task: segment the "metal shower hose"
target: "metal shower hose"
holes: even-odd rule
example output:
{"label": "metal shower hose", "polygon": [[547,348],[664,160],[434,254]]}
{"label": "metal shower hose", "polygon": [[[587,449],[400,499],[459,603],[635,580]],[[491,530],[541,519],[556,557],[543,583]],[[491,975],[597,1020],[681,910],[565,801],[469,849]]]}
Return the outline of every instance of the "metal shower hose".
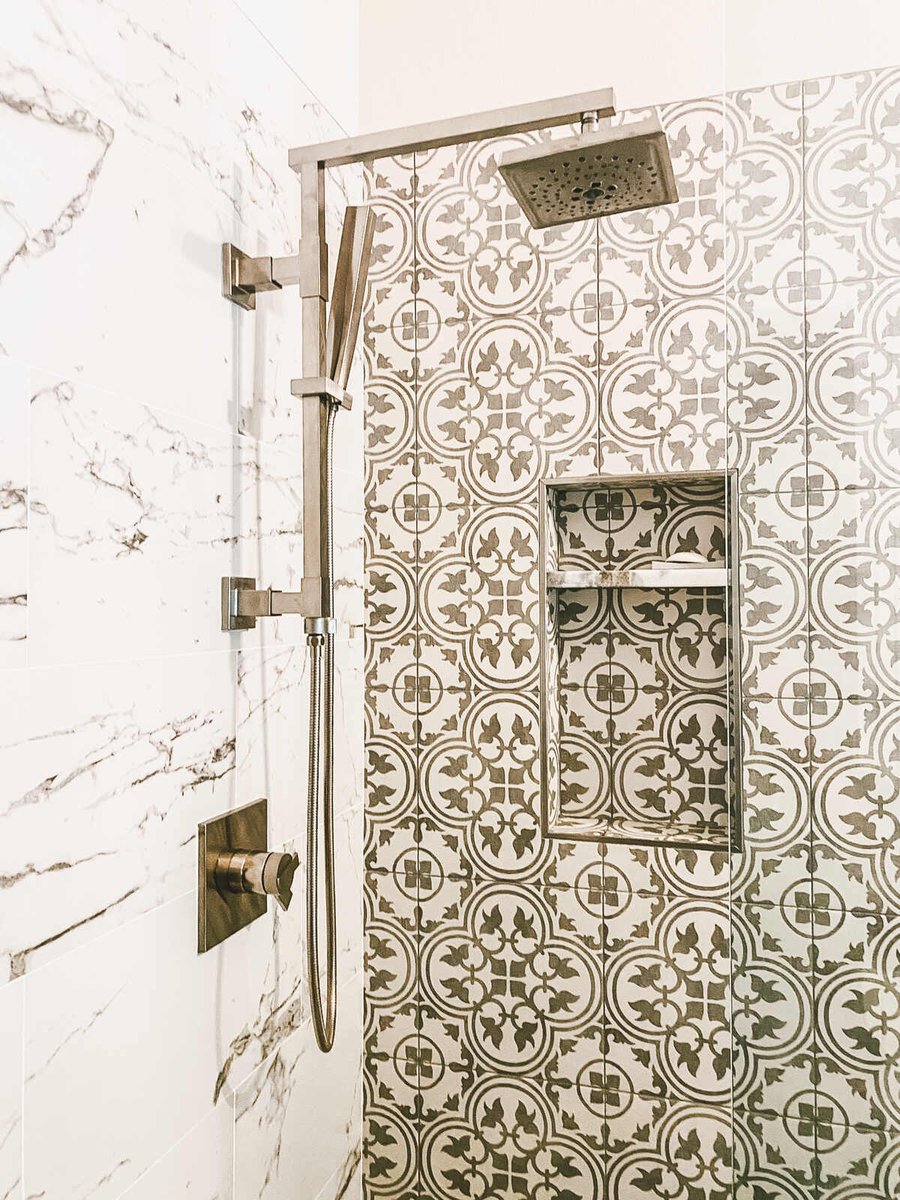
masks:
{"label": "metal shower hose", "polygon": [[[336,1019],[336,931],[333,798],[334,636],[329,625],[328,632],[309,634],[310,676],[309,771],[307,825],[307,970],[313,1025],[317,1043],[322,1052],[329,1052],[334,1042]],[[326,616],[333,617],[334,540],[333,535],[333,446],[336,405],[330,402],[327,408],[324,470],[325,498],[323,525],[329,595]],[[319,820],[320,798],[322,814],[321,844],[324,851],[324,885],[326,961],[325,997],[323,1002],[320,966],[319,926]]]}

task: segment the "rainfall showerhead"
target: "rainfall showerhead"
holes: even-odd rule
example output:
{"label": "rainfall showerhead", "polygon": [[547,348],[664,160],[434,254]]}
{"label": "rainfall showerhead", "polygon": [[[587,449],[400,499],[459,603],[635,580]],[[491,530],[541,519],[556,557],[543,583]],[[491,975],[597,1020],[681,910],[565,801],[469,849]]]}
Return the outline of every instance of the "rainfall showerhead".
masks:
{"label": "rainfall showerhead", "polygon": [[599,130],[594,128],[577,136],[507,153],[498,168],[532,226],[538,229],[596,217],[606,216],[676,202],[678,195],[666,138],[658,121],[654,118]]}

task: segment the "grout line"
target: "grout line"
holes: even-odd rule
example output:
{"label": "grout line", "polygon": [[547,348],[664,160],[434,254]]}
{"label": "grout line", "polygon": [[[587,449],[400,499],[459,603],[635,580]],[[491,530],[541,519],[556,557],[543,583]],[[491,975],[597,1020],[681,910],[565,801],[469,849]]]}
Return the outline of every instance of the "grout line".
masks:
{"label": "grout line", "polygon": [[[807,157],[808,137],[806,103],[806,84],[802,81],[800,106],[801,122],[801,225],[802,233],[801,256],[801,274],[803,289],[803,385],[805,508],[805,544],[804,549],[806,584],[806,676],[808,697],[812,698],[813,660],[812,581],[812,528],[810,506],[810,397],[809,350],[808,263],[808,236],[809,214],[807,184]],[[812,813],[813,743],[812,702],[807,702],[806,725],[806,779],[808,808],[806,838],[810,912],[814,911],[815,856]],[[814,920],[810,929],[811,963],[811,1050],[813,1062],[813,1101],[816,1112],[819,1108],[820,1094],[818,1036],[818,962],[816,924]],[[813,1135],[815,1158],[820,1159],[818,1122],[814,1120]],[[820,1193],[817,1180],[814,1192]]]}
{"label": "grout line", "polygon": [[131,1192],[162,1162],[173,1152],[187,1141],[216,1111],[215,1105],[172,1142],[137,1175],[120,1195],[117,1200],[126,1200]]}
{"label": "grout line", "polygon": [[189,888],[150,907],[134,913],[124,921],[100,932],[52,957],[48,960],[34,967],[26,969],[19,978],[24,982],[26,996],[28,984],[49,970],[75,955],[96,947],[105,940],[117,935],[137,922],[148,919],[166,909],[181,903],[189,896],[196,897],[196,883],[192,883]]}
{"label": "grout line", "polygon": [[[739,910],[753,909],[766,910],[783,908],[791,912],[807,912],[807,907],[793,903],[783,904],[776,900],[742,899],[740,893],[730,898],[733,876],[716,885],[717,890],[711,894],[707,890],[699,898],[686,882],[684,892],[661,891],[651,888],[634,888],[626,886],[622,889],[628,896],[668,901],[674,904],[698,903],[704,905],[725,906]],[[573,891],[579,892],[592,890],[586,885],[560,880],[546,881],[541,878],[507,880],[513,886],[540,892]],[[818,905],[814,911],[888,920],[900,921],[900,912],[838,908]],[[485,888],[498,882],[497,877],[478,874],[463,875],[457,872],[445,872],[444,879]],[[595,844],[598,848],[596,864],[605,868],[608,856],[599,852],[603,848],[631,849],[629,843],[588,843],[583,845]],[[369,867],[363,873],[385,879],[396,875],[396,871],[381,867]],[[638,849],[654,851],[667,848],[641,845]]]}
{"label": "grout line", "polygon": [[413,459],[414,501],[416,505],[414,563],[415,597],[414,614],[416,705],[416,722],[414,796],[414,813],[416,877],[415,948],[415,983],[413,994],[415,1017],[415,1043],[418,1059],[413,1089],[416,1095],[415,1136],[415,1166],[416,1194],[422,1194],[421,1153],[423,1129],[420,1066],[422,1059],[422,1001],[421,978],[423,927],[422,916],[423,899],[421,885],[421,848],[422,826],[421,777],[422,760],[420,687],[421,683],[422,593],[421,535],[423,531],[421,516],[420,468],[421,442],[420,430],[421,418],[419,403],[421,391],[419,347],[419,196],[418,151],[412,151],[412,260],[413,350],[414,355],[412,389],[413,415]]}
{"label": "grout line", "polygon": [[33,447],[31,399],[32,391],[32,369],[28,364],[24,364],[26,390],[23,399],[25,406],[26,452],[25,532],[25,584],[26,590],[24,658],[21,669],[28,670],[31,666],[31,655],[33,647],[29,639],[32,611],[32,607],[30,603],[32,551]]}
{"label": "grout line", "polygon": [[[307,648],[304,640],[284,642],[280,641],[261,644],[240,644],[240,634],[235,634],[235,641],[229,646],[219,649],[211,648],[172,652],[147,653],[134,656],[98,658],[79,660],[30,663],[26,666],[1,668],[0,679],[5,671],[12,673],[28,670],[32,672],[68,670],[162,662],[185,659],[204,659],[217,655],[236,654],[274,654]],[[345,637],[338,633],[336,644],[345,648],[354,646],[363,639],[359,636]]]}
{"label": "grout line", "polygon": [[[534,517],[538,510],[538,494],[534,492],[507,499],[501,496],[490,499],[477,498],[463,501],[442,502],[442,511],[468,511],[475,513],[485,509],[519,510]],[[833,494],[871,492],[880,495],[900,492],[900,485],[874,484],[853,484],[842,486],[821,486],[817,484],[811,491]],[[756,488],[739,492],[738,499],[741,504],[745,501],[768,497],[797,495],[797,491],[791,487],[779,488]],[[346,515],[366,517],[372,508],[380,506],[383,502],[370,499],[365,502],[363,513],[347,511]]]}
{"label": "grout line", "polygon": [[[114,390],[101,384],[94,383],[76,372],[22,360],[11,360],[23,362],[31,376],[40,373],[50,377],[54,385],[70,382],[76,391],[86,389],[103,397],[137,408],[142,408],[162,417],[170,417],[187,425],[216,434],[221,438],[229,438],[248,448],[266,448],[292,457],[296,457],[296,448],[289,445],[289,441],[300,442],[299,432],[274,441],[269,441],[241,431],[234,421],[230,424],[217,424],[195,417],[179,409],[137,397],[134,393]],[[239,369],[235,361],[233,374]],[[29,401],[38,393],[32,392]],[[204,441],[198,436],[197,441]]]}
{"label": "grout line", "polygon": [[[237,9],[259,36],[264,43],[270,48],[289,71],[306,89],[323,112],[327,114],[341,132],[348,138],[352,136],[329,108],[272,41],[266,35],[249,14],[239,0],[231,0]],[[358,30],[356,40],[358,44]]]}
{"label": "grout line", "polygon": [[[309,1036],[312,1032],[311,1046],[315,1044],[311,1015],[306,1015],[301,1023],[284,1034],[268,1055],[251,1067],[233,1083],[226,1084],[223,1091],[229,1101],[234,1101],[242,1088],[258,1073],[266,1069],[287,1046],[303,1035]],[[361,966],[337,985],[337,999],[340,1000],[342,992],[355,982],[362,973]],[[299,981],[302,990],[305,980],[300,976]]]}
{"label": "grout line", "polygon": [[231,1200],[237,1200],[237,1113],[237,1104],[231,1104],[230,1128],[231,1140],[231,1183],[232,1193]]}
{"label": "grout line", "polygon": [[23,979],[21,986],[21,998],[20,1007],[21,1017],[20,1094],[20,1181],[21,1195],[23,1199],[28,1196],[26,1184],[26,1080],[27,1076],[26,1067],[27,1033],[27,990]]}
{"label": "grout line", "polygon": [[[735,1033],[734,872],[730,856],[728,860],[726,903],[728,918],[728,1033],[730,1045],[728,1102],[729,1122],[734,1143],[736,1073],[735,1069],[736,1055]],[[743,653],[742,639],[738,638],[736,649],[737,662],[731,661],[735,647],[733,637],[729,637],[726,649],[728,729],[728,763],[725,780],[731,780],[735,752],[739,754],[743,746],[741,664]],[[740,580],[740,563],[728,564],[729,556],[740,535],[740,471],[735,489],[725,487],[726,564],[731,567],[725,602],[728,610],[740,626],[742,603]],[[722,374],[723,386],[724,464],[726,471],[730,468],[729,451],[731,444],[729,389],[729,313],[727,263],[722,278],[723,334],[723,353]],[[727,802],[727,836],[730,847],[735,833],[732,827],[736,812],[738,820],[744,823],[743,778],[735,778],[733,785],[737,794]],[[725,182],[728,156],[723,156],[719,185],[724,247],[728,244],[727,197]],[[723,5],[722,24],[722,72],[723,90],[721,98],[722,127],[725,132],[728,113],[724,87],[726,60],[726,13]],[[732,1183],[736,1193],[741,1185],[733,1177]],[[732,495],[738,511],[731,511]],[[736,693],[737,712],[732,711]],[[737,537],[728,536],[733,529]],[[738,829],[739,839],[745,831]],[[737,595],[732,597],[732,589],[736,589]]]}
{"label": "grout line", "polygon": [[[342,1162],[334,1170],[316,1194],[314,1200],[325,1200],[326,1194],[329,1199],[335,1195],[332,1185],[337,1179],[342,1178],[346,1163]],[[361,1157],[362,1147],[361,1141],[358,1143],[360,1151],[360,1158],[355,1173],[362,1171],[362,1159]],[[352,1182],[352,1177],[348,1182]],[[347,1193],[341,1193],[342,1196]]]}

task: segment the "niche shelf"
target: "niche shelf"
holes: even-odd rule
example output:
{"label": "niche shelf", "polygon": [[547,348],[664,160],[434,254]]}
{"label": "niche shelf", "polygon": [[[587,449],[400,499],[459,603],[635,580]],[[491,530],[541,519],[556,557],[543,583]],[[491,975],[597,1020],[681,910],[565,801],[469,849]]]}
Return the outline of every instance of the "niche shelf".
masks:
{"label": "niche shelf", "polygon": [[606,569],[594,571],[560,570],[547,572],[547,587],[551,589],[612,588],[643,587],[655,589],[697,587],[726,587],[728,573],[726,567],[712,566],[633,569],[627,570]]}
{"label": "niche shelf", "polygon": [[541,484],[541,617],[542,807],[544,831],[550,837],[713,850],[738,850],[741,841],[740,692],[737,676],[738,610],[735,476],[730,471],[548,479]]}

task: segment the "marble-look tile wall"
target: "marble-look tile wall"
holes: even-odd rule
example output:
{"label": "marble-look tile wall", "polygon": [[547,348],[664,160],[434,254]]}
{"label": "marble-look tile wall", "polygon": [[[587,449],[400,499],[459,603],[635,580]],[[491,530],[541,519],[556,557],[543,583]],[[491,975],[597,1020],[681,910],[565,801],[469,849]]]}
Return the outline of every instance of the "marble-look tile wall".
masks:
{"label": "marble-look tile wall", "polygon": [[[374,164],[368,182],[381,207],[378,272],[368,317],[367,485],[365,1175],[370,1200],[512,1200],[523,1195],[608,1200],[662,1195],[675,1200],[872,1200],[900,1195],[900,1119],[897,1042],[900,1013],[900,720],[900,444],[898,418],[900,69],[801,82],[661,108],[681,197],[677,205],[544,232],[530,231],[495,170],[497,153],[528,138],[470,144]],[[736,466],[740,482],[744,847],[736,854],[549,841],[539,831],[536,487],[541,475],[683,470]]]}
{"label": "marble-look tile wall", "polygon": [[[27,0],[4,13],[0,71],[0,759],[0,1195],[6,1200],[103,1200],[190,1196],[202,1200],[273,1200],[300,1195],[325,1199],[359,1194],[362,847],[362,416],[342,416],[336,528],[339,585],[337,851],[340,880],[340,1014],[337,1046],[327,1059],[314,1048],[306,997],[302,891],[288,913],[272,912],[207,955],[196,953],[196,830],[198,821],[267,795],[272,847],[305,846],[307,663],[301,623],[286,620],[228,636],[219,629],[219,577],[250,574],[279,588],[297,585],[302,567],[299,413],[289,380],[300,372],[299,303],[292,292],[261,296],[255,313],[243,313],[220,297],[220,242],[231,239],[252,252],[289,253],[299,236],[298,190],[287,164],[287,147],[338,135],[341,129],[294,68],[300,56],[267,40],[251,21],[251,6],[200,0],[161,6],[145,0]],[[356,180],[348,173],[329,180],[329,224],[333,231]]]}

